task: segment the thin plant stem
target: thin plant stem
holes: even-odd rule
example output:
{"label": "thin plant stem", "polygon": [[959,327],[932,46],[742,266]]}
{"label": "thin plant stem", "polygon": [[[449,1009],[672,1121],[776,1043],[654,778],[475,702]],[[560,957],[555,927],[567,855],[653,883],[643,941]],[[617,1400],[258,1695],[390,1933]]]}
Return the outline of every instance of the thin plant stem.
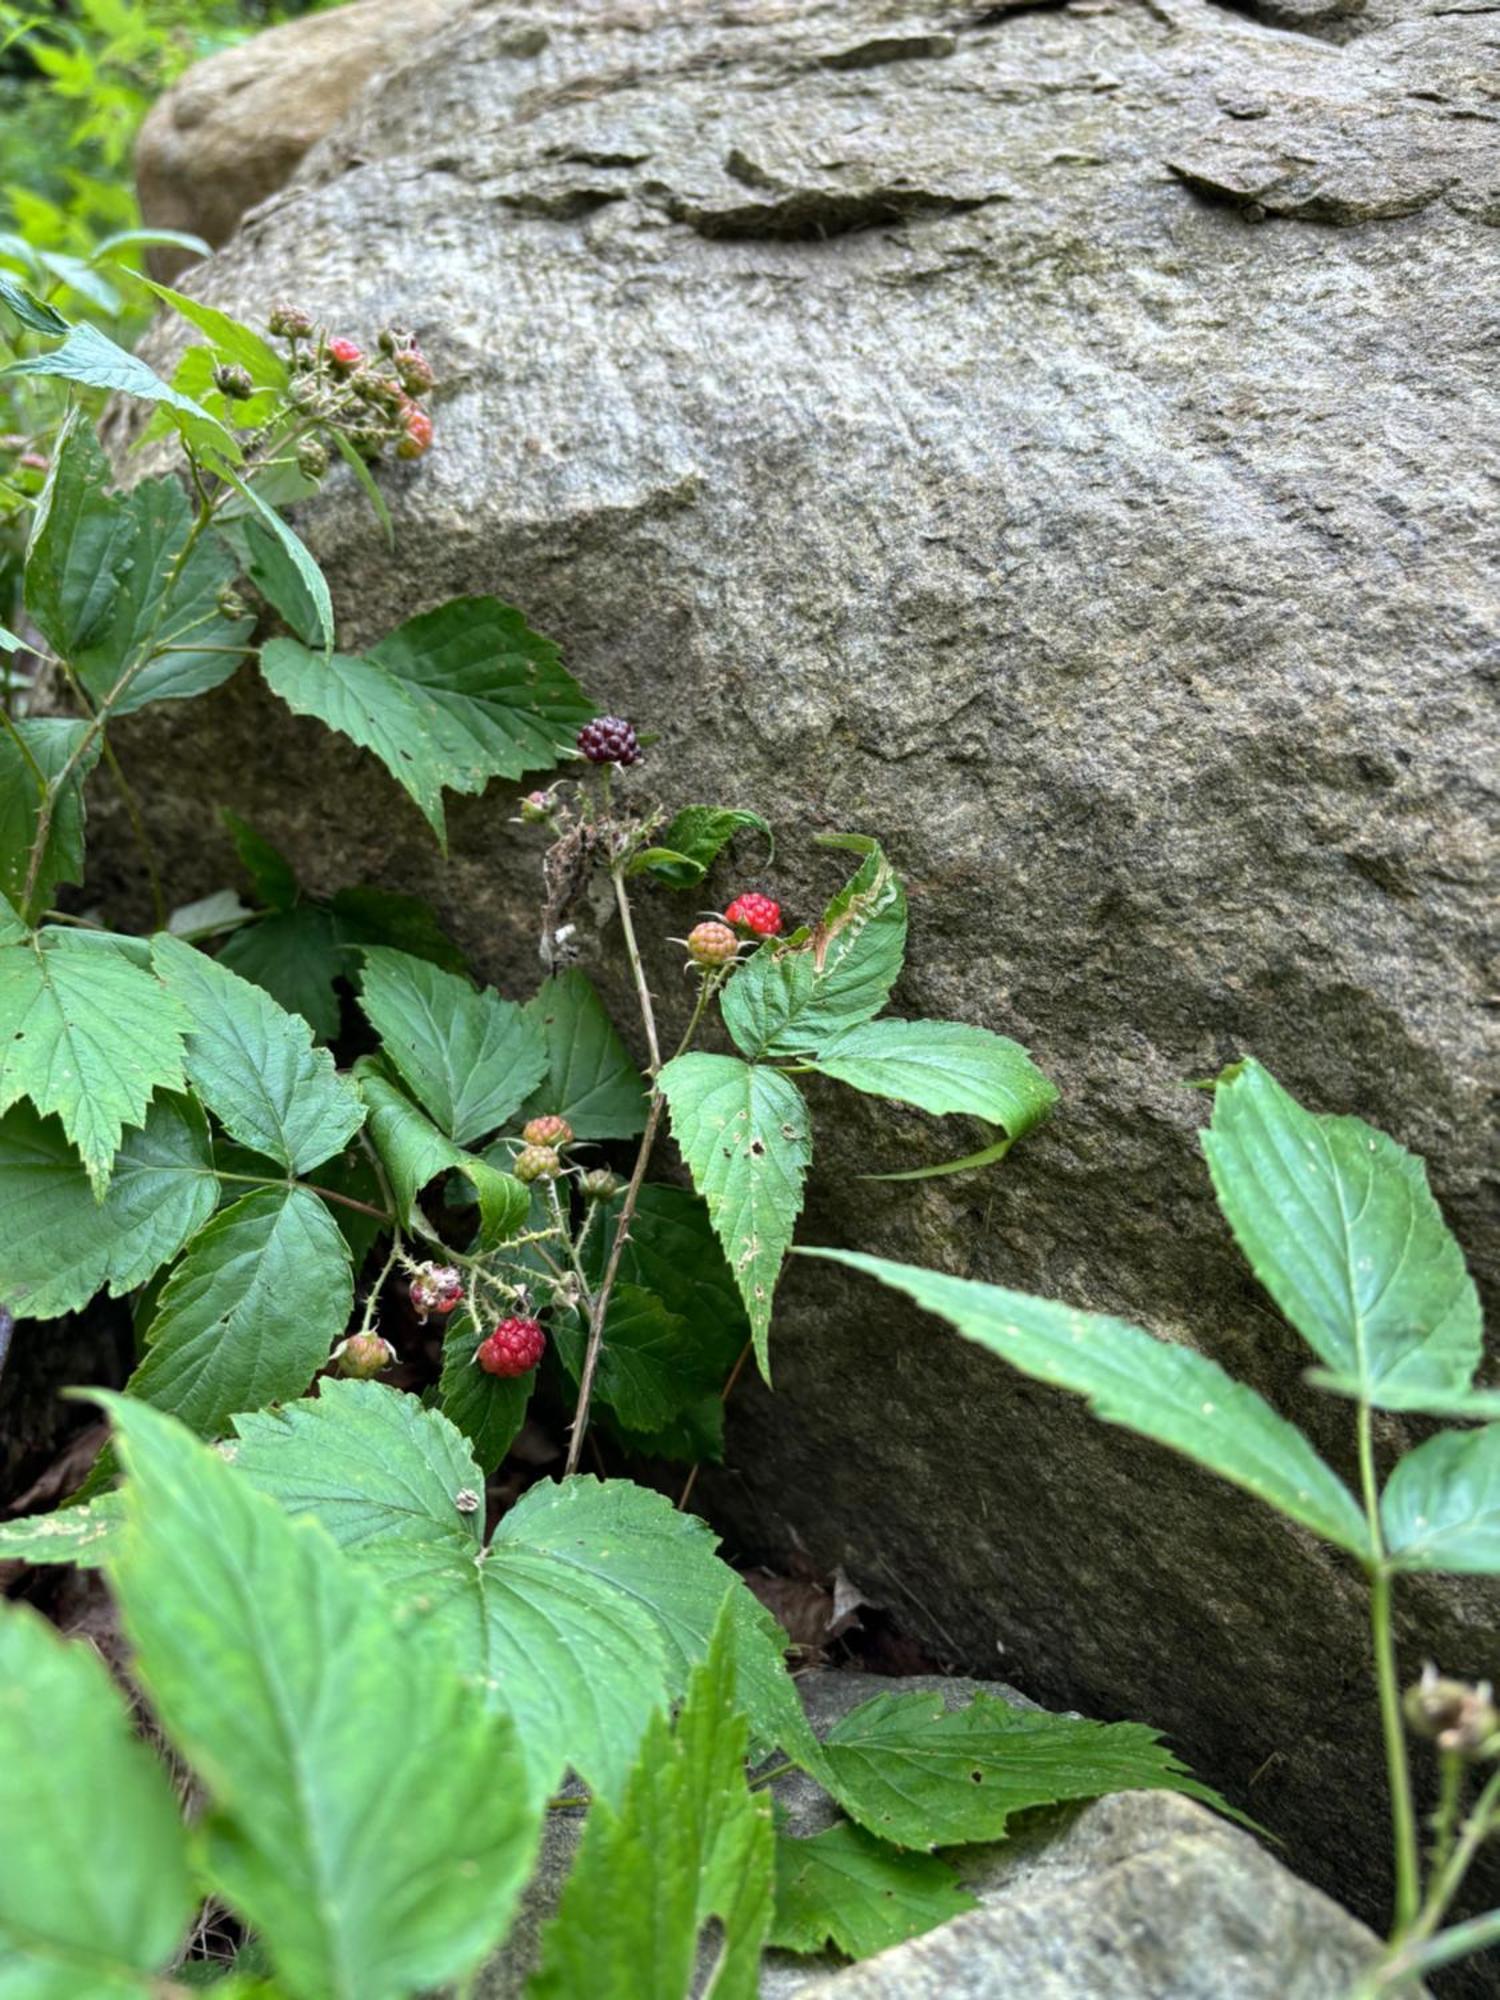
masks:
{"label": "thin plant stem", "polygon": [[1451,1927],[1434,1938],[1410,1940],[1370,1974],[1356,1990],[1352,2000],[1375,2000],[1375,1996],[1388,1994],[1401,1985],[1500,1942],[1500,1908]]}
{"label": "thin plant stem", "polygon": [[1379,1511],[1379,1495],[1374,1458],[1371,1405],[1361,1401],[1358,1412],[1358,1451],[1361,1486],[1371,1538],[1370,1617],[1384,1748],[1391,1802],[1396,1888],[1393,1942],[1403,1938],[1416,1920],[1420,1901],[1420,1852],[1402,1710],[1394,1633],[1391,1574],[1388,1570]]}
{"label": "thin plant stem", "polygon": [[1434,1933],[1462,1884],[1465,1875],[1481,1845],[1495,1831],[1500,1814],[1500,1769],[1489,1779],[1466,1818],[1450,1855],[1430,1884],[1424,1905],[1404,1941],[1408,1943],[1420,1942]]}
{"label": "thin plant stem", "polygon": [[[727,1404],[753,1350],[753,1338],[745,1342],[724,1385],[720,1395],[721,1407]],[[695,1488],[702,1464],[701,1460],[692,1464],[677,1503],[678,1511],[685,1510]]]}
{"label": "thin plant stem", "polygon": [[662,1065],[652,1000],[636,938],[628,895],[621,866],[618,860],[611,865],[610,872],[622,925],[627,954],[634,980],[648,1047],[650,1077],[654,1080]]}
{"label": "thin plant stem", "polygon": [[1457,1831],[1459,1810],[1461,1806],[1466,1765],[1462,1756],[1452,1750],[1439,1752],[1440,1793],[1438,1806],[1433,1819],[1433,1842],[1430,1854],[1430,1862],[1434,1880],[1438,1878],[1451,1856]]}
{"label": "thin plant stem", "polygon": [[[647,1121],[620,1213],[613,1242],[599,1288],[594,1296],[587,1343],[564,1477],[576,1473],[586,1433],[594,1381],[602,1344],[605,1319],[666,1102],[657,1080],[662,1064],[656,1059]],[[675,1055],[681,1055],[689,1048],[719,982],[718,974],[704,976],[693,1012]],[[642,978],[637,982],[650,1037],[654,1045],[654,1026],[646,1013],[651,1003]],[[622,898],[622,910],[628,909],[619,872],[615,870],[616,887]],[[627,931],[635,963],[640,966],[627,920]]]}
{"label": "thin plant stem", "polygon": [[403,1255],[403,1246],[400,1230],[394,1228],[390,1250],[381,1269],[367,1293],[359,1328],[360,1335],[367,1335],[373,1330],[383,1289],[392,1271]]}
{"label": "thin plant stem", "polygon": [[257,1187],[295,1187],[303,1189],[331,1203],[368,1215],[391,1227],[396,1227],[396,1218],[391,1212],[326,1187],[300,1180],[282,1181],[263,1176],[248,1175],[225,1171],[214,1168],[215,1177],[224,1182],[245,1184]]}

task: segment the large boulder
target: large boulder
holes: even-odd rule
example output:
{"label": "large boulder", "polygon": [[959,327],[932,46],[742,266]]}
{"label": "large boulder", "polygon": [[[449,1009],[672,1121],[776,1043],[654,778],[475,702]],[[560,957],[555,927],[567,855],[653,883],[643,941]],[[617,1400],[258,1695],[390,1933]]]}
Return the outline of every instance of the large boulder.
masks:
{"label": "large boulder", "polygon": [[[381,80],[200,277],[205,296],[249,315],[287,294],[360,336],[391,320],[413,325],[441,373],[431,458],[382,475],[398,528],[395,556],[343,474],[302,516],[355,643],[452,594],[496,590],[524,607],[600,699],[662,733],[641,782],[767,812],[783,836],[775,884],[800,917],[839,879],[803,838],[828,827],[880,835],[910,882],[914,922],[901,1010],[975,1020],[1024,1040],[1063,1087],[1055,1117],[995,1172],[893,1189],[856,1176],[965,1150],[967,1140],[826,1092],[803,1240],[857,1244],[1139,1317],[1253,1380],[1352,1471],[1350,1414],[1302,1387],[1304,1356],[1246,1273],[1209,1198],[1193,1079],[1250,1049],[1314,1106],[1362,1113],[1430,1157],[1439,1194],[1481,1274],[1500,1270],[1500,1226],[1484,1195],[1495,986],[1484,970],[1494,739],[1484,700],[1496,663],[1493,320],[1497,16],[1382,0],[1314,37],[1197,0],[980,7],[871,0],[633,0],[633,5],[485,7],[460,16],[426,56]],[[1285,1841],[1292,1862],[1378,1920],[1387,1894],[1386,1832],[1360,1580],[1341,1557],[856,1282],[802,1264],[782,1285],[775,1390],[737,1394],[727,1471],[699,1489],[747,1554],[798,1544],[892,1606],[942,1658],[993,1667],[1048,1701],[1148,1719]],[[231,877],[207,808],[229,802],[287,848],[313,887],[371,878],[432,894],[485,973],[524,993],[536,978],[537,845],[500,791],[451,812],[451,863],[372,760],[283,711],[249,673],[205,702],[135,717],[119,734],[183,898]],[[1411,1585],[1403,1665],[1493,1670],[1500,1622],[1493,1590]],[[123,910],[132,890],[125,838],[99,840]],[[646,934],[682,933],[681,903],[644,907]],[[669,1013],[684,982],[656,957]]]}

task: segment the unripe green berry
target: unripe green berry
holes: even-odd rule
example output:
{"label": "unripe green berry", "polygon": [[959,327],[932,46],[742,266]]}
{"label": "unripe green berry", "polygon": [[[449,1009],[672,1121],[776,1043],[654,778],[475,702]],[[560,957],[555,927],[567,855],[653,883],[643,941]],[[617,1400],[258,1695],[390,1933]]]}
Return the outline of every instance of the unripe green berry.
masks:
{"label": "unripe green berry", "polygon": [[220,363],[213,366],[212,375],[213,385],[232,401],[246,401],[255,394],[255,386],[249,371],[241,365]]}
{"label": "unripe green berry", "polygon": [[624,1184],[620,1177],[607,1168],[597,1168],[580,1175],[578,1185],[580,1191],[586,1200],[602,1202],[612,1199],[619,1193]]}
{"label": "unripe green berry", "polygon": [[340,1375],[357,1379],[373,1379],[396,1361],[396,1352],[382,1336],[372,1333],[350,1335],[335,1351],[334,1359]]}
{"label": "unripe green berry", "polygon": [[330,462],[327,448],[319,438],[308,437],[299,441],[296,450],[297,464],[303,475],[310,480],[320,480],[326,473]]}
{"label": "unripe green berry", "polygon": [[562,1161],[557,1151],[549,1146],[529,1144],[524,1146],[517,1155],[512,1167],[513,1174],[525,1184],[541,1179],[554,1180],[562,1173]]}

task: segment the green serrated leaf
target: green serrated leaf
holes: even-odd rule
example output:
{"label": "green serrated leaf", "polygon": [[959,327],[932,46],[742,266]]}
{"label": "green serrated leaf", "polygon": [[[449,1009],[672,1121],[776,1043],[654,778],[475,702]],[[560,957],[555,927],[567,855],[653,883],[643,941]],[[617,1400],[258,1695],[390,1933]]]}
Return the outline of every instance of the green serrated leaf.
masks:
{"label": "green serrated leaf", "polygon": [[[667,1425],[685,1409],[722,1384],[722,1371],[714,1356],[706,1354],[686,1319],[670,1312],[656,1295],[634,1284],[617,1282],[610,1296],[594,1392],[628,1431],[649,1432]],[[557,1325],[559,1355],[576,1382],[580,1371],[586,1335],[577,1316],[566,1323],[568,1338],[564,1345],[564,1323]]]}
{"label": "green serrated leaf", "polygon": [[[649,1182],[640,1189],[628,1239],[621,1254],[618,1278],[657,1296],[668,1312],[682,1318],[690,1329],[698,1357],[693,1366],[717,1390],[752,1334],[736,1285],[702,1197],[683,1188]],[[615,1237],[619,1208],[613,1203],[604,1210],[584,1249],[585,1264],[592,1282],[600,1280]]]}
{"label": "green serrated leaf", "polygon": [[1350,1492],[1298,1431],[1258,1395],[1195,1350],[1163,1341],[1126,1322],[996,1287],[853,1252],[819,1249],[801,1253],[846,1265],[893,1287],[1031,1377],[1086,1396],[1095,1415],[1176,1450],[1368,1562],[1372,1555],[1367,1525]]}
{"label": "green serrated leaf", "polygon": [[906,894],[878,844],[864,836],[825,836],[820,844],[847,848],[864,856],[860,868],[828,907],[815,930],[786,940],[768,940],[727,983],[721,1003],[725,1023],[739,1048],[750,1058],[795,1057],[815,1051],[835,1035],[872,1018],[885,1003],[903,962],[906,931]]}
{"label": "green serrated leaf", "polygon": [[515,1735],[505,1717],[482,1712],[460,1680],[413,1632],[400,1630],[375,1580],[338,1554],[323,1530],[291,1521],[220,1458],[159,1413],[115,1397],[108,1401],[126,1463],[129,1530],[110,1574],[134,1648],[133,1668],[169,1736],[198,1774],[208,1798],[200,1845],[209,1882],[256,1930],[292,2000],[396,2000],[465,1976],[504,1932],[532,1864],[541,1802],[529,1792]]}
{"label": "green serrated leaf", "polygon": [[308,1024],[278,1007],[264,991],[182,941],[161,933],[153,941],[153,960],[164,985],[187,1009],[193,1023],[186,1050],[187,1071],[204,1102],[234,1138],[297,1173],[310,1169],[341,1149],[362,1122],[363,1106],[351,1082],[337,1074],[328,1051],[314,1048]]}
{"label": "green serrated leaf", "polygon": [[259,922],[244,925],[227,938],[218,954],[218,963],[268,993],[280,1008],[304,1018],[319,1041],[332,1042],[342,1026],[342,1014],[336,982],[346,969],[346,956],[337,941],[333,918],[324,906],[308,901],[288,910],[273,910]]}
{"label": "green serrated leaf", "polygon": [[722,1245],[749,1318],[761,1372],[769,1380],[768,1340],[772,1295],[802,1202],[803,1179],[811,1157],[811,1133],[806,1107],[795,1085],[780,1073],[726,1056],[691,1053],[672,1059],[661,1071],[657,1082],[667,1100],[673,1132]]}
{"label": "green serrated leaf", "polygon": [[1348,1393],[1383,1408],[1388,1397],[1463,1395],[1468,1389],[1482,1353],[1482,1318],[1476,1289],[1433,1197],[1421,1161],[1359,1118],[1316,1116],[1299,1105],[1258,1062],[1248,1061],[1216,1092],[1213,1125],[1202,1137],[1219,1203],[1256,1277]]}
{"label": "green serrated leaf", "polygon": [[774,838],[770,826],[759,814],[746,810],[697,805],[681,809],[661,835],[660,843],[633,856],[627,873],[647,873],[672,888],[689,888],[701,881],[718,855],[740,830],[752,827],[766,837],[769,861],[774,855]]}
{"label": "green serrated leaf", "polygon": [[[330,669],[335,638],[335,620],[328,584],[319,565],[289,523],[256,490],[226,467],[219,467],[220,473],[251,507],[290,565],[311,607],[314,631],[322,652],[308,656],[315,661],[319,672],[327,675]],[[262,648],[261,663],[264,671],[267,648]]]}
{"label": "green serrated leaf", "polygon": [[1385,1543],[1393,1561],[1399,1569],[1487,1574],[1500,1573],[1500,1424],[1490,1424],[1473,1432],[1441,1432],[1405,1454],[1393,1471],[1381,1497],[1380,1510]]}
{"label": "green serrated leaf", "polygon": [[161,1094],[149,1106],[143,1127],[125,1133],[103,1201],[97,1200],[87,1173],[56,1118],[42,1118],[29,1103],[16,1104],[0,1118],[0,1295],[19,1318],[48,1319],[79,1310],[102,1288],[117,1297],[144,1283],[208,1221],[219,1198],[205,1118],[192,1099]]}
{"label": "green serrated leaf", "polygon": [[952,1866],[946,1860],[893,1847],[855,1826],[843,1822],[809,1839],[777,1835],[775,1854],[775,1919],[767,1943],[797,1953],[821,1952],[830,1943],[849,1958],[860,1959],[895,1946],[977,1906],[976,1899],[960,1886]]}
{"label": "green serrated leaf", "polygon": [[314,716],[379,756],[427,819],[441,844],[446,841],[442,792],[479,793],[492,777],[515,778],[554,766],[594,710],[560,662],[556,646],[532,632],[517,612],[491,597],[454,600],[407,622],[363,656],[336,654],[326,661],[292,639],[274,639],[261,650],[261,671],[269,686],[296,713]]}
{"label": "green serrated leaf", "polygon": [[711,1918],[721,1922],[716,1955],[705,1992],[719,2000],[752,2000],[757,1991],[760,1953],[772,1920],[773,1831],[769,1796],[749,1792],[744,1769],[748,1731],[735,1706],[734,1626],[727,1604],[716,1624],[707,1659],[691,1676],[687,1698],[673,1731],[662,1714],[653,1717],[618,1806],[596,1800],[554,1918],[543,1933],[542,1963],[527,1986],[528,2000],[678,2000],[699,1989],[696,1978],[700,1931]]}
{"label": "green serrated leaf", "polygon": [[238,463],[243,455],[235,436],[192,399],[162,380],[148,365],[87,323],[72,324],[60,345],[46,353],[24,357],[0,369],[0,377],[26,375],[54,377],[164,405],[189,442]]}
{"label": "green serrated leaf", "polygon": [[66,334],[73,324],[54,308],[24,288],[0,274],[0,302],[6,306],[25,329],[46,336]]}
{"label": "green serrated leaf", "polygon": [[644,1131],[647,1101],[645,1082],[589,979],[575,968],[549,979],[526,1005],[526,1015],[542,1028],[546,1044],[548,1075],[517,1114],[521,1119],[557,1113],[567,1119],[577,1140],[628,1139]]}
{"label": "green serrated leaf", "polygon": [[936,1115],[965,1114],[1002,1128],[1012,1143],[1044,1119],[1059,1093],[1018,1043],[964,1023],[881,1019],[847,1029],[823,1043],[812,1060],[812,1068],[863,1091],[909,1104]]}
{"label": "green serrated leaf", "polygon": [[102,1200],[126,1127],[143,1125],[154,1091],[184,1089],[183,1034],[188,1018],[178,1001],[120,952],[72,931],[46,930],[21,943],[0,947],[0,1015],[9,1030],[0,1045],[0,1113],[25,1097],[43,1114],[56,1114],[81,1156],[95,1195]]}
{"label": "green serrated leaf", "polygon": [[173,1414],[205,1438],[221,1436],[233,1415],[302,1394],[348,1323],[353,1301],[349,1250],[327,1207],[304,1188],[275,1187],[255,1191],[222,1210],[193,1240],[162,1291],[146,1334],[146,1355],[126,1386],[128,1395]]}
{"label": "green serrated leaf", "polygon": [[275,912],[290,910],[299,900],[298,882],[291,864],[275,846],[239,816],[226,809],[221,814],[221,819],[233,842],[237,857],[248,876],[260,901]]}
{"label": "green serrated leaf", "polygon": [[286,360],[250,327],[221,311],[187,295],[143,277],[140,282],[206,336],[223,357],[247,370],[257,387],[283,389],[290,378]]}
{"label": "green serrated leaf", "polygon": [[0,1822],[12,1831],[0,1845],[0,1987],[18,2000],[59,2000],[87,1994],[89,2000],[149,2000],[181,1945],[195,1899],[189,1876],[186,1835],[171,1783],[158,1758],[135,1735],[125,1700],[90,1643],[64,1640],[28,1606],[0,1604]]}
{"label": "green serrated leaf", "polygon": [[385,1053],[437,1124],[456,1144],[465,1145],[497,1130],[528,1097],[547,1071],[548,1057],[542,1025],[517,1004],[504,1000],[490,989],[476,990],[466,979],[402,952],[376,947],[366,951],[359,1005],[381,1039]]}
{"label": "green serrated leaf", "polygon": [[870,1832],[904,1847],[922,1849],[1001,1839],[1011,1814],[1034,1807],[1135,1789],[1169,1789],[1222,1804],[1190,1775],[1150,1728],[1137,1723],[1108,1723],[1020,1708],[982,1693],[958,1710],[947,1709],[940,1693],[879,1695],[841,1720],[825,1738],[826,1782],[845,1810]]}
{"label": "green serrated leaf", "polygon": [[[312,1514],[352,1553],[387,1578],[398,1602],[418,1611],[492,1703],[512,1710],[538,1788],[553,1788],[569,1765],[592,1786],[614,1796],[623,1783],[652,1709],[682,1696],[692,1664],[705,1656],[715,1615],[731,1582],[736,1590],[740,1698],[758,1735],[769,1742],[800,1740],[808,1726],[780,1658],[785,1636],[714,1553],[714,1538],[700,1521],[677,1511],[665,1497],[624,1482],[579,1478],[533,1486],[504,1518],[482,1563],[475,1560],[479,1525],[455,1504],[456,1493],[484,1489],[480,1470],[448,1419],[381,1385],[323,1381],[317,1400],[238,1420],[237,1464],[255,1483],[296,1513]],[[422,1464],[438,1467],[441,1484],[431,1485]]]}
{"label": "green serrated leaf", "polygon": [[55,652],[70,664],[111,619],[123,575],[129,570],[137,534],[135,515],[122,497],[109,493],[109,466],[87,417],[76,407],[71,410],[57,437],[48,476],[34,513],[25,568],[25,608]]}
{"label": "green serrated leaf", "polygon": [[530,1212],[530,1195],[523,1182],[454,1145],[407,1099],[374,1058],[360,1058],[355,1067],[356,1080],[369,1113],[369,1136],[388,1174],[402,1225],[408,1226],[421,1191],[442,1174],[457,1171],[469,1181],[480,1210],[479,1248],[492,1249],[509,1240],[525,1226]]}
{"label": "green serrated leaf", "polygon": [[[0,730],[0,890],[19,914],[34,921],[51,903],[53,892],[60,883],[77,883],[83,879],[85,810],[82,781],[94,767],[102,751],[102,737],[97,733],[89,741],[87,721],[56,718],[25,718]],[[85,741],[89,743],[76,770],[59,793],[29,909],[22,909],[32,847],[36,838],[42,782],[56,779]]]}
{"label": "green serrated leaf", "polygon": [[[224,683],[240,666],[255,621],[226,619],[219,610],[219,593],[234,581],[238,567],[218,538],[205,535],[178,565],[193,524],[193,511],[178,480],[166,477],[141,482],[116,503],[128,528],[128,561],[111,597],[105,628],[91,631],[75,646],[74,663],[86,690],[98,704],[110,697],[111,714],[121,717],[157,700],[189,698]],[[127,671],[132,677],[122,693],[113,693]]]}
{"label": "green serrated leaf", "polygon": [[86,1505],[66,1505],[50,1513],[0,1522],[0,1562],[16,1560],[35,1566],[68,1565],[84,1568],[100,1567],[111,1544],[118,1542],[123,1520],[123,1496],[111,1491]]}
{"label": "green serrated leaf", "polygon": [[438,1405],[442,1415],[467,1439],[478,1469],[486,1478],[499,1468],[523,1426],[536,1378],[534,1370],[519,1378],[494,1377],[478,1366],[475,1355],[484,1333],[464,1308],[451,1316],[444,1333]]}

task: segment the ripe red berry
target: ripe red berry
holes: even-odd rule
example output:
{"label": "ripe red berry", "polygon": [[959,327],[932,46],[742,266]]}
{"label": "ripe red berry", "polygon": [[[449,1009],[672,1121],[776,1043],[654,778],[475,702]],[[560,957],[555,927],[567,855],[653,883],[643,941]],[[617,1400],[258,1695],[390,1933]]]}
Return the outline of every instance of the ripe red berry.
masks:
{"label": "ripe red berry", "polygon": [[404,419],[405,430],[396,447],[397,458],[409,460],[423,456],[430,447],[433,439],[433,424],[429,415],[413,405],[406,411]]}
{"label": "ripe red berry", "polygon": [[709,920],[699,924],[688,935],[686,942],[690,957],[694,964],[704,970],[713,970],[728,964],[737,956],[738,940],[732,930],[725,924],[716,920]]}
{"label": "ripe red berry", "polygon": [[410,1282],[409,1295],[413,1306],[424,1319],[428,1314],[448,1315],[462,1303],[465,1293],[462,1275],[456,1268],[428,1262],[419,1267]]}
{"label": "ripe red berry", "polygon": [[364,358],[362,349],[352,340],[346,337],[333,337],[326,342],[326,352],[331,364],[338,373],[348,374],[360,366]]}
{"label": "ripe red berry", "polygon": [[640,761],[641,751],[635,728],[624,718],[608,716],[590,721],[579,730],[576,740],[578,751],[593,764],[618,764],[629,767]]}
{"label": "ripe red berry", "polygon": [[570,1144],[574,1139],[573,1129],[561,1115],[546,1114],[531,1119],[523,1126],[522,1137],[528,1146],[543,1148],[561,1148]]}
{"label": "ripe red berry", "polygon": [[779,903],[761,894],[751,892],[735,897],[724,913],[725,922],[749,931],[759,938],[778,936],[782,928],[782,915]]}
{"label": "ripe red berry", "polygon": [[497,1377],[514,1378],[527,1374],[538,1365],[546,1346],[546,1337],[540,1323],[530,1318],[514,1317],[503,1320],[477,1350],[476,1359],[482,1370]]}

